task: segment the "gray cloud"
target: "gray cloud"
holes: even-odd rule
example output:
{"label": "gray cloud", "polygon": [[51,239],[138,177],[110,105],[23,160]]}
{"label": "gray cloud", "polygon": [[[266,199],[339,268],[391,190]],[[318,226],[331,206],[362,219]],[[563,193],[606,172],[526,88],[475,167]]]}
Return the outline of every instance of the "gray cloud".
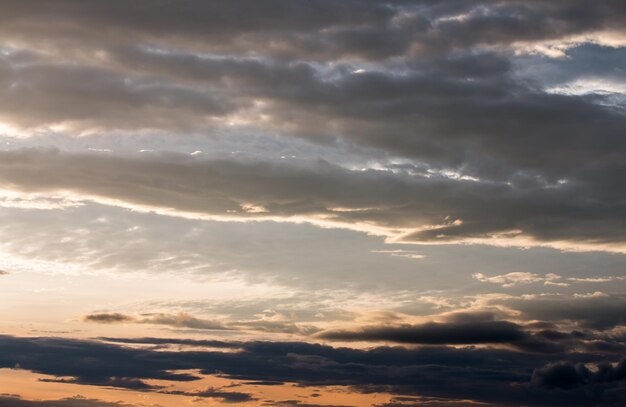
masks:
{"label": "gray cloud", "polygon": [[177,328],[186,328],[199,330],[238,331],[248,331],[274,333],[309,335],[321,330],[313,325],[301,324],[297,324],[291,321],[261,319],[247,320],[213,320],[194,317],[188,313],[180,312],[181,313],[171,314],[163,313],[142,315],[141,317],[136,317],[119,313],[98,313],[86,315],[83,319],[85,322],[102,323],[106,324],[113,323],[131,323],[162,325]]}
{"label": "gray cloud", "polygon": [[86,315],[83,319],[87,322],[104,323],[114,323],[129,322],[134,321],[132,317],[119,313],[99,313],[95,314]]}
{"label": "gray cloud", "polygon": [[[0,132],[4,132],[0,163],[0,205],[2,248],[14,261],[72,263],[90,270],[165,271],[205,278],[210,273],[246,278],[244,282],[307,287],[289,297],[225,302],[175,298],[150,304],[157,312],[119,305],[130,314],[103,312],[84,316],[84,322],[149,324],[202,334],[218,331],[250,332],[260,336],[294,335],[332,341],[389,342],[413,346],[349,349],[307,343],[237,342],[153,338],[98,341],[1,337],[0,368],[17,366],[52,377],[44,380],[143,391],[168,392],[147,380],[193,381],[200,377],[190,370],[248,382],[353,386],[354,391],[397,393],[389,405],[450,404],[466,399],[501,406],[603,406],[624,404],[625,300],[620,293],[623,256],[604,253],[558,253],[537,248],[525,254],[507,249],[462,246],[471,243],[625,252],[626,242],[624,50],[626,7],[622,0],[440,0],[351,0],[183,1],[86,2],[78,0],[5,0],[0,7]],[[349,308],[367,290],[387,307],[375,320],[356,321],[362,328],[318,331],[329,320],[337,326],[360,315]],[[204,391],[172,394],[236,403],[257,400],[253,394],[210,387]],[[0,396],[0,405],[82,407],[108,404],[92,400],[29,401]],[[381,251],[382,243],[426,243],[404,258],[398,247]],[[405,317],[428,316],[445,322],[401,325]],[[315,406],[301,400],[258,401],[267,405]],[[172,352],[169,347],[207,347],[225,350]],[[595,285],[608,293],[576,294],[573,290]],[[567,87],[579,81],[599,81],[575,92]],[[154,345],[156,349],[135,349],[124,345]],[[377,237],[359,235],[340,228],[366,232]],[[20,271],[3,283],[22,279]],[[225,227],[209,220],[229,221]]]}
{"label": "gray cloud", "polygon": [[[144,205],[200,215],[234,219],[308,219],[314,223],[330,222],[347,227],[373,231],[369,225],[378,227],[379,232],[408,242],[443,243],[475,239],[489,239],[495,236],[532,239],[543,243],[561,242],[603,249],[611,245],[619,249],[623,243],[624,229],[620,222],[623,205],[617,203],[610,207],[603,203],[587,200],[588,188],[578,185],[563,185],[551,188],[525,188],[489,182],[460,181],[440,176],[432,177],[396,174],[390,171],[354,171],[323,162],[306,163],[293,165],[229,160],[203,160],[172,154],[141,157],[116,157],[112,155],[72,154],[49,150],[0,151],[0,185],[26,192],[70,191],[110,202],[116,200],[134,205]],[[528,239],[521,244],[533,245]],[[424,227],[428,228],[415,232],[410,231]]]}
{"label": "gray cloud", "polygon": [[160,2],[158,6],[142,2],[129,6],[121,2],[110,2],[96,7],[73,0],[65,0],[53,8],[43,0],[3,2],[2,31],[14,38],[33,41],[46,39],[76,43],[76,39],[98,45],[109,42],[126,41],[130,38],[146,41],[200,46],[214,51],[226,49],[243,53],[257,51],[293,57],[314,55],[319,58],[361,57],[365,59],[384,58],[411,52],[432,53],[483,45],[509,44],[518,41],[537,41],[560,38],[568,35],[623,28],[624,10],[621,2],[612,0],[599,3],[586,0],[546,2],[528,1],[443,1],[434,3],[427,1],[391,1],[383,3],[353,0],[339,3],[327,0],[297,1],[273,0],[260,5],[241,0],[224,5],[188,0],[181,7],[172,7],[168,2]]}
{"label": "gray cloud", "polygon": [[[123,201],[212,215],[262,218],[315,217],[345,225],[375,225],[404,242],[443,243],[469,242],[503,236],[553,245],[623,250],[625,232],[622,175],[626,171],[623,132],[626,122],[623,106],[613,94],[554,94],[545,88],[580,77],[622,78],[622,53],[600,45],[593,47],[570,37],[584,34],[603,44],[624,32],[626,11],[621,1],[425,1],[271,1],[260,5],[240,0],[224,5],[188,0],[174,10],[168,2],[126,4],[116,1],[97,6],[63,0],[53,7],[41,0],[3,2],[0,32],[8,39],[0,58],[0,118],[21,135],[37,133],[54,144],[54,134],[138,133],[223,135],[235,129],[239,135],[269,133],[285,141],[332,147],[339,144],[358,157],[359,165],[345,164],[337,153],[332,164],[317,164],[300,167],[245,161],[222,160],[200,163],[173,158],[141,159],[16,152],[3,152],[2,178],[6,187],[35,191],[68,189]],[[519,56],[520,47],[545,45],[545,41],[562,41],[553,48],[568,51],[572,61],[540,60],[545,72],[533,68],[539,57]],[[598,54],[608,63],[606,69],[587,65]],[[31,177],[45,171],[39,185]],[[353,171],[373,167],[388,171]],[[245,207],[266,213],[246,213]]]}
{"label": "gray cloud", "polygon": [[518,325],[504,321],[473,321],[475,322],[439,323],[428,323],[420,325],[389,326],[375,327],[365,327],[354,331],[344,330],[326,331],[319,334],[318,338],[345,341],[384,341],[415,344],[471,344],[494,343],[511,343],[522,339],[526,336],[524,332]]}
{"label": "gray cloud", "polygon": [[599,293],[572,297],[554,296],[556,295],[536,296],[532,298],[520,298],[501,301],[514,309],[521,311],[524,317],[528,319],[555,321],[571,321],[588,328],[607,329],[617,326],[626,324],[626,299],[620,295],[611,295]]}

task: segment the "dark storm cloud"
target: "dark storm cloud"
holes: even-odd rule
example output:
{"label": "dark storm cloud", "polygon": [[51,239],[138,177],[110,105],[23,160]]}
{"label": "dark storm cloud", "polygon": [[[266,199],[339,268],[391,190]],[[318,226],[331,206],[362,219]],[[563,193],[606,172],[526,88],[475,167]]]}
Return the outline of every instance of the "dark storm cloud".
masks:
{"label": "dark storm cloud", "polygon": [[[361,391],[391,391],[399,394],[458,399],[472,399],[504,406],[522,403],[541,406],[585,406],[598,405],[603,401],[609,405],[619,405],[623,400],[608,400],[604,396],[619,388],[623,380],[620,365],[610,366],[606,363],[616,362],[616,355],[602,355],[590,353],[563,353],[551,355],[496,349],[433,347],[412,349],[381,347],[367,350],[340,348],[297,342],[238,342],[239,352],[194,351],[176,352],[164,350],[133,349],[91,341],[45,338],[20,338],[5,336],[0,338],[0,366],[12,368],[16,366],[39,373],[74,378],[75,383],[116,386],[115,378],[124,378],[128,381],[155,378],[170,380],[193,380],[193,376],[171,373],[183,369],[199,369],[205,374],[218,374],[234,380],[284,382],[289,382],[307,386],[344,385],[354,386]],[[574,364],[595,362],[605,366],[596,373],[604,378],[591,386],[602,385],[593,392],[586,392],[587,384],[565,391],[555,391],[547,387],[531,383],[532,372],[554,363],[565,361]],[[148,391],[163,391],[158,389],[143,388]]]}
{"label": "dark storm cloud", "polygon": [[[262,219],[301,217],[335,222],[348,227],[357,223],[375,225],[396,236],[427,225],[433,225],[432,229],[408,234],[403,240],[418,242],[452,242],[472,238],[487,238],[499,233],[516,233],[545,242],[558,241],[594,244],[622,244],[626,228],[623,221],[624,204],[607,197],[607,203],[589,199],[594,193],[588,186],[566,184],[548,188],[525,188],[493,182],[459,181],[436,175],[399,174],[388,171],[353,171],[324,162],[293,164],[223,160],[203,160],[181,155],[147,155],[143,157],[118,157],[102,154],[69,154],[51,150],[0,151],[0,185],[25,192],[70,191],[107,200],[115,199],[128,204],[145,205],[204,215]],[[245,207],[252,204],[261,209],[250,211]]]}

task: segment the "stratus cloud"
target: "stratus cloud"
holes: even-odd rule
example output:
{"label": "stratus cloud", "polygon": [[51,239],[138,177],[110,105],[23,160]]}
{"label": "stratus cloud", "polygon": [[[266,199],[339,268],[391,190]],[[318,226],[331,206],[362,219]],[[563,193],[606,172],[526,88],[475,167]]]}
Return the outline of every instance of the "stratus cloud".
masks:
{"label": "stratus cloud", "polygon": [[98,48],[114,45],[132,38],[142,41],[194,46],[215,51],[227,50],[245,54],[253,51],[294,58],[309,56],[331,59],[345,58],[378,59],[411,53],[426,55],[479,46],[504,46],[520,42],[529,43],[560,39],[576,35],[624,30],[624,7],[619,0],[592,2],[585,0],[538,2],[530,0],[512,0],[501,2],[486,0],[465,1],[447,0],[434,3],[425,0],[378,2],[355,0],[338,2],[327,0],[272,0],[259,4],[244,0],[234,0],[225,5],[194,0],[186,0],[179,8],[161,0],[157,5],[144,1],[135,2],[132,6],[119,2],[108,2],[97,7],[75,0],[62,0],[54,7],[44,0],[9,0],[2,3],[1,34],[12,40],[58,44],[83,44]]}
{"label": "stratus cloud", "polygon": [[518,284],[528,284],[541,282],[545,285],[558,285],[567,286],[567,283],[555,282],[555,280],[560,280],[562,277],[553,273],[549,273],[544,276],[541,276],[535,273],[523,272],[513,272],[503,275],[487,276],[481,273],[476,273],[471,276],[478,281],[499,284],[503,287],[507,288],[512,287]]}
{"label": "stratus cloud", "polygon": [[200,330],[217,330],[248,331],[274,333],[309,335],[321,330],[313,325],[305,324],[298,324],[288,320],[274,319],[266,319],[260,318],[252,320],[213,320],[195,317],[187,313],[181,312],[172,314],[168,313],[160,313],[152,315],[144,315],[139,317],[118,313],[100,313],[90,314],[83,317],[84,322],[109,324],[112,323],[130,323],[163,325],[176,328],[184,328]]}
{"label": "stratus cloud", "polygon": [[415,344],[472,344],[495,343],[509,343],[523,339],[526,335],[518,325],[504,321],[473,321],[466,323],[428,323],[420,325],[380,326],[365,327],[357,330],[330,330],[318,334],[318,338],[345,341],[385,341]]}
{"label": "stratus cloud", "polygon": [[[402,2],[273,0],[260,6],[239,0],[224,6],[191,0],[181,9],[138,2],[132,6],[109,2],[96,7],[72,0],[62,0],[54,9],[40,0],[3,2],[0,32],[7,42],[0,56],[0,129],[8,128],[23,137],[33,133],[101,134],[119,130],[220,134],[228,128],[332,145],[339,140],[364,155],[364,163],[395,155],[410,163],[390,170],[402,175],[350,172],[335,168],[294,169],[256,163],[167,164],[168,177],[156,163],[101,160],[92,180],[79,180],[76,174],[55,178],[55,170],[83,165],[86,158],[70,157],[39,163],[51,183],[34,189],[68,189],[130,203],[218,216],[303,219],[357,228],[408,242],[435,243],[482,242],[497,238],[504,244],[546,244],[561,247],[624,250],[624,193],[621,185],[626,159],[622,134],[626,121],[622,105],[606,94],[568,95],[547,92],[513,52],[529,44],[570,39],[577,35],[590,35],[583,43],[596,41],[609,32],[622,32],[626,14],[621,1],[480,1]],[[27,174],[20,179],[5,176],[5,183],[27,190]],[[574,70],[576,77],[599,74],[595,68],[587,72],[581,62]],[[116,175],[135,185],[133,195],[123,191]],[[155,171],[158,181],[130,172]],[[103,182],[99,171],[115,171]],[[361,186],[352,197],[340,193]],[[606,59],[619,68],[620,56]],[[308,190],[294,186],[297,177]],[[609,76],[614,79],[621,72],[615,68]],[[569,78],[573,68],[561,68]],[[213,177],[201,181],[208,171]]]}
{"label": "stratus cloud", "polygon": [[[63,128],[71,133],[96,132],[105,129],[218,132],[226,128],[252,126],[256,132],[268,132],[320,142],[331,142],[338,139],[427,163],[435,169],[450,169],[468,176],[546,187],[565,180],[611,186],[618,182],[610,175],[623,168],[623,148],[621,135],[626,119],[621,111],[602,104],[609,99],[601,95],[585,96],[549,94],[512,75],[506,58],[486,54],[474,54],[431,61],[400,75],[383,66],[371,72],[355,75],[346,73],[351,67],[320,69],[316,64],[297,61],[288,63],[246,58],[213,56],[201,58],[192,53],[146,50],[137,46],[115,56],[134,67],[120,70],[77,64],[62,64],[44,61],[23,65],[9,57],[0,59],[0,111],[2,122],[29,128]],[[477,72],[466,72],[454,67],[477,65]],[[583,164],[590,160],[598,161],[598,166],[590,169]]]}
{"label": "stratus cloud", "polygon": [[[0,367],[13,367],[18,363],[22,369],[60,377],[74,377],[74,383],[118,387],[130,381],[109,384],[112,377],[125,377],[136,381],[154,378],[162,380],[185,381],[197,379],[201,376],[170,373],[177,370],[199,369],[204,374],[215,374],[235,380],[282,382],[287,381],[305,386],[352,385],[354,391],[370,391],[381,386],[393,394],[410,396],[414,395],[479,401],[499,405],[512,405],[510,401],[549,406],[586,406],[598,404],[607,395],[619,388],[619,380],[607,380],[592,392],[574,386],[565,391],[553,391],[550,386],[543,386],[535,379],[536,386],[531,387],[532,372],[554,363],[567,361],[574,364],[584,361],[602,364],[619,361],[619,353],[602,356],[592,353],[557,353],[553,354],[470,347],[453,348],[440,346],[419,348],[379,347],[365,350],[333,347],[299,342],[237,342],[229,344],[238,352],[149,350],[143,347],[133,348],[93,341],[46,338],[23,338],[3,336],[0,340],[4,352],[0,353]],[[174,343],[190,340],[172,339],[121,339],[120,343]],[[615,378],[616,364],[611,370],[607,369],[607,378]],[[206,346],[230,347],[228,342],[213,343]],[[617,397],[612,405],[619,406],[625,399]],[[157,388],[146,388],[145,391],[162,391]],[[454,386],[450,386],[450,378],[454,378]],[[85,365],[86,358],[94,362]]]}
{"label": "stratus cloud", "polygon": [[225,403],[240,403],[258,400],[251,394],[243,392],[229,391],[222,388],[216,388],[210,387],[202,390],[192,391],[179,391],[173,390],[167,391],[167,390],[159,392],[166,394],[180,395],[204,398],[212,398],[217,399]]}
{"label": "stratus cloud", "polygon": [[568,296],[554,295],[532,295],[527,297],[498,300],[492,302],[496,304],[503,304],[513,309],[521,312],[522,317],[531,320],[554,321],[552,322],[565,321],[572,322],[584,328],[607,329],[626,324],[626,298],[619,295],[610,295],[598,292],[593,294]]}
{"label": "stratus cloud", "polygon": [[[592,248],[624,251],[624,232],[617,220],[625,209],[617,203],[610,209],[585,198],[594,192],[580,185],[557,188],[521,188],[504,184],[455,180],[447,178],[396,174],[390,171],[352,171],[322,161],[297,165],[227,160],[203,160],[193,157],[168,154],[145,157],[119,157],[97,154],[71,154],[50,150],[0,151],[0,187],[25,192],[70,192],[86,199],[94,199],[109,204],[164,211],[172,215],[204,217],[227,220],[268,219],[338,226],[380,234],[403,241],[421,243],[443,243],[468,242],[499,243],[491,239],[498,237],[500,243],[526,245],[542,244],[574,248]],[[250,205],[264,207],[264,211],[245,210]]]}
{"label": "stratus cloud", "polygon": [[120,313],[98,313],[94,314],[87,315],[83,318],[86,322],[105,323],[114,323],[129,322],[135,320],[131,317]]}
{"label": "stratus cloud", "polygon": [[164,313],[141,317],[136,317],[119,313],[97,313],[87,315],[82,319],[86,322],[101,323],[107,324],[112,323],[125,323],[129,322],[146,324],[165,325],[180,328],[186,328],[206,330],[224,330],[229,329],[222,322],[197,318],[185,313],[171,314],[164,314]]}

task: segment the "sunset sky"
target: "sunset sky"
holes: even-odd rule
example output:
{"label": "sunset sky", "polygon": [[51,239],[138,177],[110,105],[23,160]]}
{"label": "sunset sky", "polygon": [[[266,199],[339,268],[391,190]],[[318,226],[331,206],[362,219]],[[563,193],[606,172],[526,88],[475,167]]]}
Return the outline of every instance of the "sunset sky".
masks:
{"label": "sunset sky", "polygon": [[176,407],[180,406],[349,407],[455,407],[626,406],[626,0],[0,0],[0,407]]}

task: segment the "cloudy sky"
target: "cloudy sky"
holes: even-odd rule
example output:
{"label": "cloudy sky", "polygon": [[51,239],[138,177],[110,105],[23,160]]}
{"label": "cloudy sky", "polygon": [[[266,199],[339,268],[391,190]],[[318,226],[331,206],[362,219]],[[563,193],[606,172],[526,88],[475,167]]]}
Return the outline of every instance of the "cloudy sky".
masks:
{"label": "cloudy sky", "polygon": [[450,407],[621,406],[626,405],[626,10],[624,0],[53,0],[0,0],[0,407],[159,407],[232,405],[278,407]]}

